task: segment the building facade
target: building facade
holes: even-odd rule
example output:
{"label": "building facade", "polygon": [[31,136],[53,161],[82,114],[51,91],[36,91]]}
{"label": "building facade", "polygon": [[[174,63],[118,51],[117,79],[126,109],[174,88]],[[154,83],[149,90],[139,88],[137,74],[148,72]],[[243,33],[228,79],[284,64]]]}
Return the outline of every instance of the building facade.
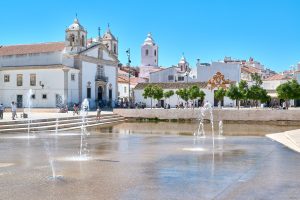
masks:
{"label": "building facade", "polygon": [[141,63],[139,77],[144,78],[148,78],[149,80],[149,74],[152,72],[160,70],[160,68],[158,65],[158,46],[155,42],[153,38],[151,33],[150,32],[147,36],[147,37],[141,47]]}
{"label": "building facade", "polygon": [[189,65],[189,64],[183,54],[181,58],[179,61],[177,66],[173,66],[168,68],[161,68],[161,70],[160,71],[152,72],[150,74],[149,83],[158,83],[177,82],[191,82],[196,80],[196,77],[194,80],[193,77],[194,74],[191,73],[191,69]]}
{"label": "building facade", "polygon": [[[106,106],[113,106],[113,102],[117,99],[118,86],[117,85],[117,73],[118,57],[117,48],[118,42],[112,34],[109,28],[104,35],[104,39],[101,38],[87,45],[87,32],[84,27],[80,24],[77,17],[72,24],[65,30],[65,42],[57,42],[33,44],[2,46],[0,50],[0,102],[4,103],[4,106],[8,107],[12,101],[17,102],[18,107],[27,107],[30,100],[32,102],[31,107],[58,107],[64,105],[69,105],[82,102],[86,98],[90,101],[90,107],[95,107],[100,104]],[[32,95],[28,96],[30,88],[32,91]]]}

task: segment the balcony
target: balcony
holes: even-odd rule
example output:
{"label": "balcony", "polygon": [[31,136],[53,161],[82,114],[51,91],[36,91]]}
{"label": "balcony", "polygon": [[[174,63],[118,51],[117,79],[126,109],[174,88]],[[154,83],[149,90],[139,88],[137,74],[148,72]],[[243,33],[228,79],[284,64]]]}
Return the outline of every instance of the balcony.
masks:
{"label": "balcony", "polygon": [[96,75],[95,77],[95,81],[99,81],[108,82],[108,77],[100,75]]}

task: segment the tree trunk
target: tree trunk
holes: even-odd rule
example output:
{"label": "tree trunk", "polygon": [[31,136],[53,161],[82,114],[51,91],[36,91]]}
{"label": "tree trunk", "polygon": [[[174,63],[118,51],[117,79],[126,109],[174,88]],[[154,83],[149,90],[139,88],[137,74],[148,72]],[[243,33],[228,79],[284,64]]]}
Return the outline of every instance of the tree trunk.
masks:
{"label": "tree trunk", "polygon": [[240,103],[238,99],[237,98],[238,110],[240,109]]}
{"label": "tree trunk", "polygon": [[152,97],[151,99],[151,110],[152,108]]}
{"label": "tree trunk", "polygon": [[286,104],[286,110],[288,110],[289,105],[288,104],[288,100],[285,100]]}

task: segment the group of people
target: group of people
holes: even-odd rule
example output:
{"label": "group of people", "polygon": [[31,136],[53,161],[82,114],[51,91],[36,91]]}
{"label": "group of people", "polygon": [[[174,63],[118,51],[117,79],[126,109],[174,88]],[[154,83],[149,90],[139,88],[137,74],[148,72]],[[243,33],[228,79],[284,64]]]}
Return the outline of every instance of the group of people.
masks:
{"label": "group of people", "polygon": [[[13,100],[11,104],[12,119],[12,120],[16,120],[14,119],[17,118],[17,106],[15,102]],[[2,102],[0,105],[0,118],[2,121],[3,117],[3,116],[5,108]]]}

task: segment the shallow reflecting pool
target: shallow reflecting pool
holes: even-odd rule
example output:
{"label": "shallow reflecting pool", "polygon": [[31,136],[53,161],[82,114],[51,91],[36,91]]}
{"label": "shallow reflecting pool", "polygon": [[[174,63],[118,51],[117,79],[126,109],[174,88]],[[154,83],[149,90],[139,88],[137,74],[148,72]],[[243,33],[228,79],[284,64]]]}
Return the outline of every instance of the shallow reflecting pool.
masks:
{"label": "shallow reflecting pool", "polygon": [[[299,128],[297,127],[224,124],[224,132],[226,139],[213,141],[209,135],[206,139],[195,139],[192,135],[197,128],[197,124],[189,123],[136,123],[119,124],[104,128],[94,128],[89,130],[90,134],[84,140],[85,155],[81,158],[79,154],[81,141],[80,131],[66,132],[55,135],[45,132],[26,138],[27,134],[5,134],[0,136],[0,199],[198,199],[298,199],[300,195],[299,189],[300,185],[300,155],[263,136],[264,134]],[[53,169],[57,178],[53,180]],[[208,134],[210,127],[205,127]]]}

